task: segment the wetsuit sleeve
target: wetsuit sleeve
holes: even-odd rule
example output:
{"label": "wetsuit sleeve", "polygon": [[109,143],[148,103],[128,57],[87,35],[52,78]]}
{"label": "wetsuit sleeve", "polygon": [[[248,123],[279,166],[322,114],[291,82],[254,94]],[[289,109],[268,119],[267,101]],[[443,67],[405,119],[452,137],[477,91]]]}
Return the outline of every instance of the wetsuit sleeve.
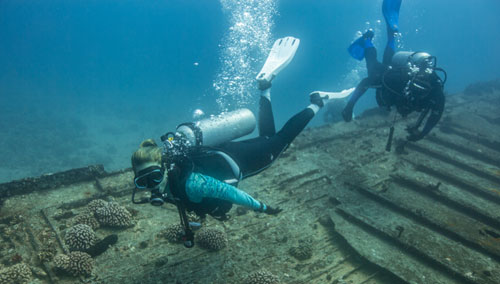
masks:
{"label": "wetsuit sleeve", "polygon": [[434,89],[432,97],[430,104],[430,114],[423,129],[422,128],[421,136],[422,138],[427,135],[438,122],[441,118],[444,110],[445,101],[445,97],[442,89],[443,88],[439,87]]}
{"label": "wetsuit sleeve", "polygon": [[251,208],[255,210],[265,211],[266,207],[264,204],[258,201],[248,194],[235,187],[211,177],[194,172],[191,173],[186,182],[186,193],[191,202],[199,203],[204,198],[213,198],[220,199]]}

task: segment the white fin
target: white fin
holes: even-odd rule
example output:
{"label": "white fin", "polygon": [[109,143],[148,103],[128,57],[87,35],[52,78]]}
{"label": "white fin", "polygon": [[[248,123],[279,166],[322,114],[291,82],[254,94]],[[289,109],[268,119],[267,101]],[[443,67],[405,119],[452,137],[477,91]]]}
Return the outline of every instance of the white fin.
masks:
{"label": "white fin", "polygon": [[347,97],[356,89],[354,88],[349,88],[351,89],[347,89],[340,92],[333,92],[315,91],[310,94],[311,95],[317,93],[321,96],[320,97],[327,101],[327,100],[336,99],[342,99]]}
{"label": "white fin", "polygon": [[276,40],[268,56],[264,65],[259,73],[256,77],[257,81],[264,81],[271,82],[278,73],[282,70],[290,63],[293,58],[300,43],[299,39],[290,36],[282,38]]}

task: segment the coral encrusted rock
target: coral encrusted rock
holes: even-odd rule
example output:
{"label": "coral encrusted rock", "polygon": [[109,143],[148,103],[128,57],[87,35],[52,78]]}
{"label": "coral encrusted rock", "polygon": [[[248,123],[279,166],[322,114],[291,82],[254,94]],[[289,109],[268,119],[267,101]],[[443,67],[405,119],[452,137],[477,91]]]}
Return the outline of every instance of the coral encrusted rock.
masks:
{"label": "coral encrusted rock", "polygon": [[202,247],[209,250],[214,251],[220,250],[227,246],[228,241],[225,233],[223,230],[215,228],[202,228],[196,235],[197,239],[197,243]]}
{"label": "coral encrusted rock", "polygon": [[95,233],[90,226],[82,224],[77,224],[69,229],[66,233],[65,238],[65,242],[68,246],[71,251],[84,251],[89,249],[96,243],[97,239]]}
{"label": "coral encrusted rock", "polygon": [[93,213],[94,213],[98,210],[97,209],[104,207],[109,203],[104,200],[100,199],[97,199],[90,201],[87,205],[88,210]]}
{"label": "coral encrusted rock", "polygon": [[252,273],[246,278],[245,283],[246,284],[278,284],[279,282],[279,278],[271,273],[265,270],[261,270]]}
{"label": "coral encrusted rock", "polygon": [[93,230],[94,230],[98,229],[100,225],[96,218],[95,219],[94,214],[95,213],[90,210],[85,210],[85,211],[76,216],[72,221],[73,225],[82,224],[90,226]]}
{"label": "coral encrusted rock", "polygon": [[94,264],[93,260],[89,254],[83,252],[75,251],[67,255],[61,254],[57,255],[54,259],[54,264],[56,268],[70,274],[74,276],[85,275],[90,275],[92,271]]}
{"label": "coral encrusted rock", "polygon": [[298,245],[299,246],[293,247],[288,251],[294,257],[299,260],[306,260],[312,257],[313,253],[312,246],[312,240],[308,239],[302,239],[304,240],[299,240]]}
{"label": "coral encrusted rock", "polygon": [[163,236],[170,242],[175,243],[180,243],[182,242],[182,238],[184,234],[184,229],[182,225],[180,224],[172,224],[162,231],[161,234]]}
{"label": "coral encrusted rock", "polygon": [[24,263],[19,263],[10,267],[1,269],[0,272],[0,284],[22,284],[27,283],[31,280],[32,276],[32,273],[29,267]]}
{"label": "coral encrusted rock", "polygon": [[131,225],[131,214],[122,206],[114,202],[109,202],[104,206],[99,208],[95,210],[95,215],[100,224],[107,226],[114,227],[127,227]]}

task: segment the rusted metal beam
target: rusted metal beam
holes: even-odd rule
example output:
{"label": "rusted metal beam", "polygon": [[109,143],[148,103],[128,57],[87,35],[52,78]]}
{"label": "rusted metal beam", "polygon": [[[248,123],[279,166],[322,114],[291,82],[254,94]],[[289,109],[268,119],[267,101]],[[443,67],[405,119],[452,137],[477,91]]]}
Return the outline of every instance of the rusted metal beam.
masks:
{"label": "rusted metal beam", "polygon": [[0,200],[6,198],[16,195],[27,194],[36,191],[46,190],[76,183],[95,180],[96,178],[105,176],[107,173],[104,169],[103,165],[92,165],[87,167],[74,169],[66,171],[51,174],[47,174],[37,177],[32,177],[6,183],[0,184]]}

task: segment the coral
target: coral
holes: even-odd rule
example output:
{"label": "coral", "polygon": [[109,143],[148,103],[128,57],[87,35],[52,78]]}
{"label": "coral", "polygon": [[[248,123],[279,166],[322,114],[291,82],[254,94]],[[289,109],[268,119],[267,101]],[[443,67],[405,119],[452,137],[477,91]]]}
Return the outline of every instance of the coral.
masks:
{"label": "coral", "polygon": [[114,202],[109,202],[106,206],[98,208],[95,212],[96,217],[99,222],[103,225],[114,227],[126,227],[131,225],[131,214],[122,206]]}
{"label": "coral", "polygon": [[56,268],[68,273],[72,274],[73,276],[86,275],[91,274],[94,264],[93,260],[89,254],[83,252],[75,251],[67,255],[61,254],[57,255],[54,259],[54,263]]}
{"label": "coral", "polygon": [[32,273],[29,267],[24,263],[19,263],[7,268],[4,268],[0,270],[0,284],[18,284],[27,283],[31,280],[32,276]]}
{"label": "coral", "polygon": [[226,235],[224,231],[220,229],[205,228],[200,230],[200,231],[197,235],[197,243],[202,247],[209,250],[216,251],[221,249],[227,246],[228,241]]}
{"label": "coral", "polygon": [[278,284],[279,282],[279,278],[271,273],[265,270],[261,270],[252,273],[246,278],[245,283],[248,284]]}
{"label": "coral", "polygon": [[50,241],[46,243],[39,252],[38,254],[38,258],[43,262],[45,261],[49,261],[55,256],[57,252],[55,243],[52,241]]}
{"label": "coral", "polygon": [[83,212],[77,216],[72,220],[72,224],[74,225],[81,224],[87,225],[89,226],[94,230],[98,229],[100,225],[96,218],[94,217],[94,213],[90,209]]}
{"label": "coral", "polygon": [[65,238],[65,242],[69,247],[70,250],[87,250],[93,246],[97,242],[97,238],[94,232],[90,226],[82,224],[78,224],[70,228],[66,233]]}
{"label": "coral", "polygon": [[90,201],[87,206],[88,210],[93,213],[94,213],[100,208],[104,207],[109,203],[101,199],[96,199],[91,201]]}
{"label": "coral", "polygon": [[308,239],[302,239],[304,240],[299,240],[299,242],[298,246],[294,247],[292,247],[289,251],[290,254],[294,257],[299,260],[304,260],[308,259],[312,257],[312,240]]}
{"label": "coral", "polygon": [[66,270],[69,266],[69,264],[70,260],[68,255],[63,254],[59,254],[55,256],[53,260],[54,262],[55,267],[59,269]]}
{"label": "coral", "polygon": [[164,237],[170,242],[174,243],[178,243],[182,242],[182,238],[184,234],[184,229],[182,225],[180,224],[174,224],[169,226],[160,233],[163,237]]}

